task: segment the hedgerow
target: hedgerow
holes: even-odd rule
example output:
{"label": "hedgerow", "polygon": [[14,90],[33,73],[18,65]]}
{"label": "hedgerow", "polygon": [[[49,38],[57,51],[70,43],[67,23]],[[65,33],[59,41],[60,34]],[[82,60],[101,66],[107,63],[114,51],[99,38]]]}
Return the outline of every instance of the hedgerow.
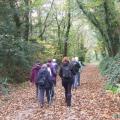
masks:
{"label": "hedgerow", "polygon": [[115,85],[120,84],[120,54],[119,54],[114,57],[107,57],[103,59],[99,66],[102,76],[103,75],[107,77],[108,84],[109,83],[113,85]]}

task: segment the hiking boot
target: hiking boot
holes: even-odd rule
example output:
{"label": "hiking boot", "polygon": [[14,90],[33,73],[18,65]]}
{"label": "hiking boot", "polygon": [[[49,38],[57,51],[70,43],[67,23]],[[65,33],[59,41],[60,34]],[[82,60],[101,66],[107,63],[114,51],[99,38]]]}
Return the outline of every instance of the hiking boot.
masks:
{"label": "hiking boot", "polygon": [[71,106],[71,94],[68,94],[67,97],[67,106]]}
{"label": "hiking boot", "polygon": [[48,103],[49,107],[52,103],[52,101],[49,101]]}
{"label": "hiking boot", "polygon": [[71,99],[67,99],[66,102],[68,107],[72,106],[71,105]]}
{"label": "hiking boot", "polygon": [[71,107],[71,102],[67,102],[67,106],[70,107]]}
{"label": "hiking boot", "polygon": [[75,90],[77,90],[77,87],[75,87]]}
{"label": "hiking boot", "polygon": [[40,104],[40,107],[43,108],[45,106],[42,104]]}
{"label": "hiking boot", "polygon": [[65,103],[67,103],[67,93],[65,93]]}

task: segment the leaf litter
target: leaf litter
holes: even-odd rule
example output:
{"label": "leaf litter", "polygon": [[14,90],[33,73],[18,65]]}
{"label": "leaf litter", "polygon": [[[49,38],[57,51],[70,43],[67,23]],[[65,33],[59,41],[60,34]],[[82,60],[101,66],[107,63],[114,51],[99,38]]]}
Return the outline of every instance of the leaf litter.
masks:
{"label": "leaf litter", "polygon": [[61,85],[61,81],[59,77],[57,77],[57,85],[55,88],[55,95],[54,100],[51,106],[48,106],[46,101],[44,108],[40,108],[39,102],[38,101],[35,96],[35,88],[34,86],[30,87],[28,82],[24,88],[22,87],[16,91],[7,96],[1,96],[0,99],[0,120],[115,120],[114,116],[116,115],[120,116],[120,97],[116,96],[111,93],[106,92],[104,88],[105,82],[104,78],[100,75],[98,68],[94,65],[88,65],[82,70],[81,75],[81,85],[76,90],[72,90],[72,106],[69,108],[66,106],[64,98],[64,90]]}

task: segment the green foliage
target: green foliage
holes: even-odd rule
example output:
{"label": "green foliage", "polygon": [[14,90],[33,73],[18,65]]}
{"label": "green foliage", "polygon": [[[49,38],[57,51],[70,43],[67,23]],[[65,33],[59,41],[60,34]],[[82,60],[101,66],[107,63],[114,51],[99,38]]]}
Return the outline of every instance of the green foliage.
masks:
{"label": "green foliage", "polygon": [[[1,1],[0,4],[0,43],[0,77],[5,78],[7,77],[9,79],[6,81],[17,82],[22,82],[26,80],[27,77],[28,79],[28,73],[30,70],[30,68],[33,63],[36,59],[40,59],[37,56],[37,51],[41,52],[41,47],[39,43],[38,42],[26,41],[25,40],[23,32],[24,32],[25,24],[20,25],[19,28],[16,26],[16,22],[18,22],[19,21],[15,21],[15,18],[14,13],[15,11],[17,16],[21,21],[24,11],[21,7],[23,6],[20,6],[18,10],[17,6],[15,9],[16,11],[13,10],[10,6],[9,2],[7,2]],[[23,5],[21,0],[20,5]],[[13,1],[12,5],[14,3]],[[22,22],[24,23],[23,20]],[[25,7],[24,5],[23,7]],[[21,14],[21,18],[20,16]]]}
{"label": "green foliage", "polygon": [[102,57],[103,57],[107,56],[106,47],[105,48],[105,43],[102,39],[101,41],[99,36],[98,38],[99,40],[97,43],[97,45],[95,49],[96,49],[99,54],[99,51]]}
{"label": "green foliage", "polygon": [[35,8],[38,7],[43,4],[46,0],[34,0],[31,6],[31,7]]}
{"label": "green foliage", "polygon": [[30,66],[33,62],[36,59],[34,55],[35,55],[35,52],[39,50],[39,45],[38,47],[35,43],[33,44],[34,43],[24,41],[19,38],[13,38],[15,37],[8,35],[4,35],[6,36],[1,36],[0,47],[1,50],[0,55],[0,62],[2,65],[2,70],[1,68],[2,74],[2,76],[7,76],[13,80],[17,82],[20,82],[25,80],[26,76],[25,76],[28,71],[29,71],[30,67]]}
{"label": "green foliage", "polygon": [[78,2],[79,7],[83,12],[91,23],[97,28],[103,38],[104,39],[102,39],[106,49],[109,56],[113,56],[117,55],[117,54],[119,51],[119,42],[120,44],[119,37],[119,30],[120,26],[119,19],[120,14],[118,12],[115,8],[116,7],[115,4],[115,0],[93,0],[80,2],[82,1],[78,0],[77,0],[77,4]]}
{"label": "green foliage", "polygon": [[106,57],[100,62],[100,63],[99,67],[102,75],[106,75],[106,70],[108,70],[108,69],[111,64],[113,60],[112,58]]}
{"label": "green foliage", "polygon": [[109,83],[110,84],[106,84],[105,89],[106,87],[106,90],[112,91],[113,94],[118,93],[120,93],[120,87]]}
{"label": "green foliage", "polygon": [[41,46],[42,50],[41,48],[41,52],[38,51],[37,53],[39,53],[37,55],[42,63],[45,62],[48,58],[51,59],[49,58],[54,59],[52,58],[60,59],[61,58],[61,54],[60,56],[56,43],[56,42],[55,40],[53,44],[53,41],[44,41],[38,38],[36,38],[38,42]]}
{"label": "green foliage", "polygon": [[115,85],[113,84],[117,85],[115,84],[120,83],[120,54],[116,55],[114,58],[110,57],[112,58],[107,57],[104,59],[102,61],[99,66],[101,73],[107,77],[109,83]]}
{"label": "green foliage", "polygon": [[74,56],[78,56],[79,58],[79,60],[84,61],[85,61],[86,54],[87,52],[87,48],[85,46],[85,40],[82,34],[83,33],[77,33],[79,32],[74,29],[76,28],[73,29],[72,27],[70,34],[70,38],[68,39],[70,39],[68,43],[69,47],[68,45],[69,48],[68,55],[72,57]]}
{"label": "green foliage", "polygon": [[87,52],[87,48],[84,47],[84,43],[81,42],[80,45],[80,49],[79,47],[78,52],[79,60],[84,61],[85,61],[86,54]]}

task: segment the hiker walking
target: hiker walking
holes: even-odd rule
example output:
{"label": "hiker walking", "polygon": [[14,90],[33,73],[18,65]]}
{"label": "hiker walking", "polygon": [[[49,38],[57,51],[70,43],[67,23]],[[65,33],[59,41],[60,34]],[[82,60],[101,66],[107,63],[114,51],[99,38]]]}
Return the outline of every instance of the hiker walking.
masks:
{"label": "hiker walking", "polygon": [[73,57],[70,64],[71,64],[73,71],[73,83],[72,87],[73,89],[77,89],[77,82],[76,75],[77,71],[76,73],[76,66],[75,68],[76,62],[74,57]]}
{"label": "hiker walking", "polygon": [[80,65],[77,60],[77,58],[72,58],[71,64],[73,71],[73,82],[74,80],[73,85],[73,89],[77,89],[78,84],[79,80],[78,81],[79,77],[79,73]]}
{"label": "hiker walking", "polygon": [[64,57],[62,61],[62,65],[61,65],[59,74],[62,80],[62,86],[64,87],[65,91],[65,101],[67,104],[67,106],[71,106],[71,97],[72,97],[71,93],[71,89],[73,82],[73,75],[72,70],[69,59],[66,57]]}
{"label": "hiker walking", "polygon": [[75,57],[76,65],[76,73],[75,77],[76,75],[77,86],[80,86],[80,70],[82,66],[80,61],[79,61],[78,57]]}
{"label": "hiker walking", "polygon": [[56,85],[56,80],[58,68],[58,63],[57,65],[56,59],[54,59],[52,60],[52,64],[51,68],[52,66],[51,70],[53,75],[53,81],[55,87]]}
{"label": "hiker walking", "polygon": [[52,81],[52,85],[50,93],[51,99],[51,103],[53,99],[53,98],[55,94],[54,87],[55,80],[55,76],[53,70],[54,72],[54,66],[53,68],[52,60],[50,58],[47,63],[47,68],[50,74],[50,80]]}
{"label": "hiker walking", "polygon": [[47,68],[47,65],[45,64],[44,63],[39,71],[38,76],[38,77],[37,81],[39,90],[39,96],[38,94],[39,97],[39,101],[42,108],[44,105],[44,97],[46,91],[46,95],[48,104],[50,103],[50,92],[52,85],[52,83],[50,79],[50,74]]}
{"label": "hiker walking", "polygon": [[37,81],[38,73],[41,67],[41,65],[39,61],[36,61],[36,62],[33,66],[31,70],[30,77],[30,81],[32,84],[33,86],[35,83],[36,89],[36,98],[38,98],[38,86]]}

